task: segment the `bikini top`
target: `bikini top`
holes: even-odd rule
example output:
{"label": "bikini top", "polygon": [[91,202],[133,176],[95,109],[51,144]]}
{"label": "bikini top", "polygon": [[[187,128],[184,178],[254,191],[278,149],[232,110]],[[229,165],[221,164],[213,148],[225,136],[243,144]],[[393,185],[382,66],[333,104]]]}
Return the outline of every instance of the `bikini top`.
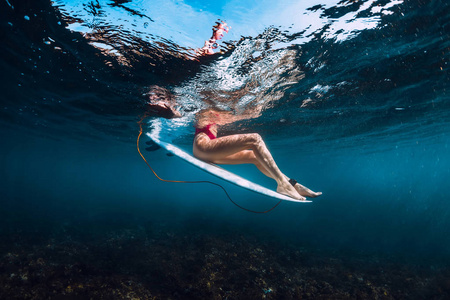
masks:
{"label": "bikini top", "polygon": [[195,135],[196,136],[200,133],[205,133],[211,140],[216,138],[216,136],[211,132],[210,127],[216,124],[208,124],[208,125],[202,128],[196,128]]}

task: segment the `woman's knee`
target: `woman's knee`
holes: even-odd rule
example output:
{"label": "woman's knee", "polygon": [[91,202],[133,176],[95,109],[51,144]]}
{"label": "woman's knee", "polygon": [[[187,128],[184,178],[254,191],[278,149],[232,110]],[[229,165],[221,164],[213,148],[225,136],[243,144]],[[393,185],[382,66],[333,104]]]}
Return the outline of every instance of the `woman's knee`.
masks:
{"label": "woman's knee", "polygon": [[248,137],[249,141],[251,144],[256,146],[261,144],[262,143],[263,143],[262,137],[257,133],[251,133],[247,135],[249,136]]}

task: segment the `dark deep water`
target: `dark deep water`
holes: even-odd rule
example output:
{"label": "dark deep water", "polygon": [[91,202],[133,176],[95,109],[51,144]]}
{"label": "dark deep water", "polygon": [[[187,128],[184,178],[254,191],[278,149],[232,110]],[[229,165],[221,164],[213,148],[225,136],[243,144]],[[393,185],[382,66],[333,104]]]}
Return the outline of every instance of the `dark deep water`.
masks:
{"label": "dark deep water", "polygon": [[[95,298],[249,299],[265,297],[271,299],[447,299],[450,294],[450,193],[448,187],[450,175],[450,107],[449,96],[450,6],[447,1],[346,1],[252,2],[225,1],[220,6],[192,1],[26,1],[0,0],[2,91],[0,111],[1,132],[0,299]],[[220,133],[257,132],[263,136],[281,169],[307,186],[325,193],[310,204],[284,203],[268,214],[256,215],[237,209],[215,186],[163,183],[155,178],[136,152],[137,125],[146,108],[141,95],[152,83],[169,88],[180,98],[184,117],[173,125],[174,142],[189,150],[193,136],[192,122],[195,112],[209,105],[239,113],[261,107],[259,115],[226,126]],[[210,180],[223,184],[235,201],[250,209],[265,210],[277,202],[230,185],[160,151],[142,152],[162,178],[188,180]],[[218,17],[225,18],[233,28],[220,44],[223,53],[193,61],[193,48],[202,46],[211,33],[210,27]],[[274,184],[250,166],[232,166],[228,169],[274,189]],[[143,137],[140,150],[144,150],[147,139]]]}

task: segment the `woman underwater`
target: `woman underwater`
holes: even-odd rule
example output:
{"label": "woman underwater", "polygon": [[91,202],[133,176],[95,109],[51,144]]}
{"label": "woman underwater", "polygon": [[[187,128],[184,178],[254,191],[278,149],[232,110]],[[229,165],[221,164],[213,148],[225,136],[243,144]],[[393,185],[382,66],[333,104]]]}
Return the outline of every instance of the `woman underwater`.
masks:
{"label": "woman underwater", "polygon": [[[236,134],[218,137],[218,132],[219,126],[231,123],[249,117],[245,115],[236,116],[229,112],[212,109],[209,109],[198,112],[196,118],[196,130],[193,145],[193,152],[194,156],[201,160],[218,164],[253,164],[264,174],[277,182],[277,192],[288,196],[298,200],[305,200],[305,197],[316,197],[322,194],[321,192],[314,192],[286,176],[281,172],[265,144],[260,135],[256,133],[240,134]],[[167,89],[156,86],[152,86],[147,94],[149,107],[161,117],[170,118],[175,118],[182,116],[175,107],[177,106],[176,99]]]}

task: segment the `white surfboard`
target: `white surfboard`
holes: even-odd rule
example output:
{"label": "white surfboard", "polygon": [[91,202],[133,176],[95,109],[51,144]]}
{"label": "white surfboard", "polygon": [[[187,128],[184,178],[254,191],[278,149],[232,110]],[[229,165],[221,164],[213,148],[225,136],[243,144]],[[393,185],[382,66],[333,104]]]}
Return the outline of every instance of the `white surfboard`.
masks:
{"label": "white surfboard", "polygon": [[236,185],[242,187],[260,194],[282,200],[305,203],[312,201],[307,200],[298,200],[282,194],[252,182],[213,164],[202,161],[196,158],[170,143],[162,141],[159,136],[160,130],[154,130],[146,135],[160,146],[176,156],[205,171],[220,178]]}

